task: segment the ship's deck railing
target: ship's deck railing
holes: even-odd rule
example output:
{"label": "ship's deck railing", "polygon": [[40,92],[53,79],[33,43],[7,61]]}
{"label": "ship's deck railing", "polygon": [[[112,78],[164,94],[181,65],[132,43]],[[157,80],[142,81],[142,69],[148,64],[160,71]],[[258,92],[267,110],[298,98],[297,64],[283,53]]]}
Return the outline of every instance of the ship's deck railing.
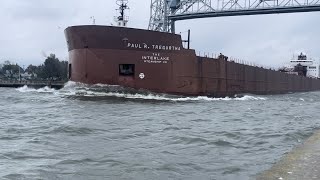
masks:
{"label": "ship's deck railing", "polygon": [[[271,70],[278,71],[273,67],[265,65],[262,65],[257,63],[244,60],[232,57],[228,57],[227,60],[227,61],[245,65],[249,66],[258,67]],[[213,53],[207,53],[198,51],[197,53],[196,51],[196,55],[199,57],[207,58],[218,59],[219,55],[220,57],[220,52],[219,54]]]}

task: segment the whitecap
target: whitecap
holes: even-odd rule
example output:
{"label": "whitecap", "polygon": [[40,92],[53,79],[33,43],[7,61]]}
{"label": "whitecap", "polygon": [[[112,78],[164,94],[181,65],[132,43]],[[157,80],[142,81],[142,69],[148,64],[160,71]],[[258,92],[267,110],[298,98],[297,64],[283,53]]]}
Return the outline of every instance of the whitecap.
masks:
{"label": "whitecap", "polygon": [[152,94],[154,93],[146,94],[140,94],[138,93],[134,94],[130,94],[115,92],[98,92],[87,90],[79,90],[74,92],[70,94],[72,94],[77,96],[94,97],[114,97],[130,99],[154,100],[165,101],[183,102],[194,101],[238,101],[259,100],[266,100],[266,98],[250,96],[248,95],[241,97],[232,98],[228,97],[222,98],[216,98],[204,96],[192,97],[167,97],[170,95],[162,94]]}
{"label": "whitecap", "polygon": [[50,88],[47,86],[46,86],[42,88],[37,89],[26,86],[28,85],[23,85],[25,86],[15,89],[18,91],[24,93],[32,92],[45,93],[51,93],[56,91],[55,89],[51,88]]}
{"label": "whitecap", "polygon": [[153,100],[166,101],[180,102],[197,101],[238,101],[261,100],[265,100],[267,98],[248,95],[245,95],[241,97],[236,97],[232,98],[230,97],[220,98],[216,98],[204,96],[191,96],[187,97],[181,96],[176,96],[165,94],[155,93],[145,90],[135,90],[131,88],[127,88],[117,85],[100,84],[90,85],[82,83],[70,81],[65,84],[64,88],[63,88],[58,91],[54,92],[55,95],[67,96],[88,97],[113,97],[129,99]]}
{"label": "whitecap", "polygon": [[16,88],[17,91],[22,92],[35,92],[35,89],[30,88],[26,85],[22,86],[24,87]]}

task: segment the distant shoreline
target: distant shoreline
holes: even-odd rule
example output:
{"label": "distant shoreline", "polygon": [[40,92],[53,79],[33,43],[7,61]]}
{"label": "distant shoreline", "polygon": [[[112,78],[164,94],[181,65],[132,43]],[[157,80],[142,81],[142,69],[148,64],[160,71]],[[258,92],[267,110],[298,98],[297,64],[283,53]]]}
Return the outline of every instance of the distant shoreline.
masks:
{"label": "distant shoreline", "polygon": [[38,89],[40,88],[47,87],[56,89],[60,89],[64,87],[64,84],[68,81],[29,81],[7,80],[0,80],[0,87],[2,87],[17,88],[22,87],[26,85],[26,86]]}

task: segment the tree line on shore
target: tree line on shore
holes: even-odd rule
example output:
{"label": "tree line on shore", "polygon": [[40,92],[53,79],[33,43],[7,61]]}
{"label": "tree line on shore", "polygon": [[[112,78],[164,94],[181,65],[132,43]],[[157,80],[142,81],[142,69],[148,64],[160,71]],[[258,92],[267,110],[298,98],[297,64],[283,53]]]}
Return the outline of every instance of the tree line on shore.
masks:
{"label": "tree line on shore", "polygon": [[22,79],[20,78],[27,80],[51,80],[64,81],[68,79],[68,62],[66,61],[61,61],[54,55],[56,54],[51,54],[45,59],[44,63],[38,66],[30,64],[26,69],[24,69],[20,66],[9,61],[4,61],[4,64],[0,65],[0,79],[13,80]]}

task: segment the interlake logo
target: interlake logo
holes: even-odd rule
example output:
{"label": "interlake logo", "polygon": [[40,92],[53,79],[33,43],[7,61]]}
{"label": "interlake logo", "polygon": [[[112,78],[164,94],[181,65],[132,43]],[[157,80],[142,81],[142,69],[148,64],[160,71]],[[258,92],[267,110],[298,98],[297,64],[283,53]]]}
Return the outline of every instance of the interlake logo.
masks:
{"label": "interlake logo", "polygon": [[141,59],[144,63],[160,64],[167,64],[170,59],[170,57],[161,55],[160,53],[153,53],[149,55],[143,55]]}

